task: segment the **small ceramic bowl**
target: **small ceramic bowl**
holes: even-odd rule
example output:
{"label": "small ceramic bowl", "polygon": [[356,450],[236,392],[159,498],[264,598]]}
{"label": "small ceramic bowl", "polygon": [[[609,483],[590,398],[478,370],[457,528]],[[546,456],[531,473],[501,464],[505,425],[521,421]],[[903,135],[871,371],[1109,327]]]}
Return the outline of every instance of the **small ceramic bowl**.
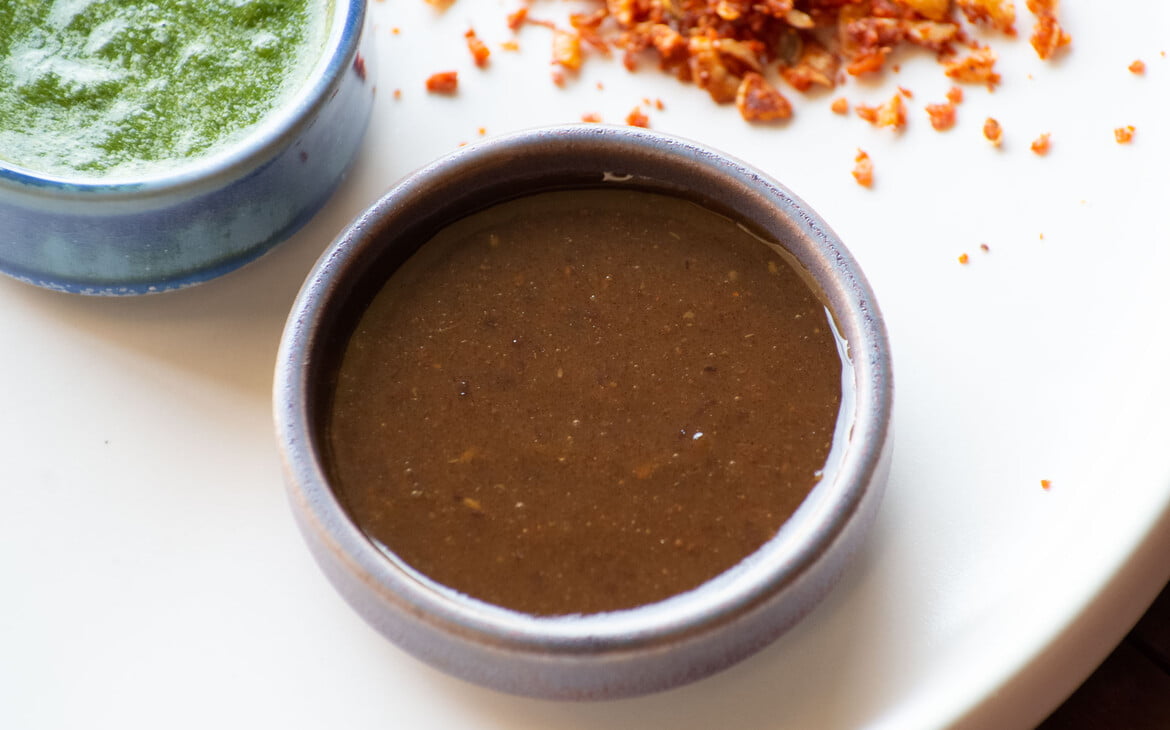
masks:
{"label": "small ceramic bowl", "polygon": [[70,178],[44,174],[0,162],[0,271],[23,281],[48,288],[92,295],[127,295],[169,290],[201,282],[242,266],[292,234],[322,206],[350,166],[368,124],[373,95],[362,38],[366,0],[338,0],[327,5],[332,16],[324,51],[299,92],[243,139],[219,154],[199,159],[141,179]]}
{"label": "small ceramic bowl", "polygon": [[[406,650],[449,673],[509,693],[557,699],[596,699],[638,695],[672,687],[707,676],[761,649],[809,612],[829,591],[868,532],[887,479],[893,387],[886,332],[871,290],[854,260],[823,220],[784,187],[743,163],[693,143],[634,128],[576,125],[528,132],[469,146],[411,175],[356,220],[323,255],[299,294],[285,331],[276,368],[275,416],[293,512],[314,556],[337,589],[368,622]],[[738,565],[692,591],[633,609],[587,615],[540,617],[493,606],[442,586],[383,553],[354,525],[330,485],[323,459],[323,425],[342,348],[366,305],[395,269],[438,229],[467,214],[502,201],[545,189],[622,186],[685,197],[750,225],[787,248],[819,288],[848,345],[847,379],[853,379],[839,414],[838,435],[822,479],[773,539]]]}

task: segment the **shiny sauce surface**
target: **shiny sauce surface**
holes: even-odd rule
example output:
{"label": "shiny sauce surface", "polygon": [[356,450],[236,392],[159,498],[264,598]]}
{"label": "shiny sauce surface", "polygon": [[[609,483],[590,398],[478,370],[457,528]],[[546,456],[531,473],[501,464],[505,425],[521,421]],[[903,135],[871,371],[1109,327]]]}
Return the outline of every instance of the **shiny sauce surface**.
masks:
{"label": "shiny sauce surface", "polygon": [[732,221],[682,199],[637,191],[600,189],[542,193],[494,206],[447,226],[397,271],[364,312],[343,354],[325,436],[330,480],[352,518],[372,540],[433,580],[486,602],[537,615],[596,613],[649,604],[696,587],[734,566],[772,537],[817,482],[831,446],[841,401],[842,362],[826,307],[786,257]]}

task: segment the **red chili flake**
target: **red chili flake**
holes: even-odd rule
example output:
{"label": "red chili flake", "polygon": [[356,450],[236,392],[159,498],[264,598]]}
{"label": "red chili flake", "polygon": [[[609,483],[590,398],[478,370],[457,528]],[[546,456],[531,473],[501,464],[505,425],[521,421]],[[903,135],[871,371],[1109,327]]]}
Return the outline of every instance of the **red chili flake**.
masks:
{"label": "red chili flake", "polygon": [[490,50],[477,35],[475,29],[468,29],[465,34],[466,43],[475,63],[478,68],[485,68],[488,64],[490,54]]}
{"label": "red chili flake", "polygon": [[366,64],[363,56],[359,52],[355,56],[353,63],[353,68],[358,77],[364,81],[367,75],[366,68]]}
{"label": "red chili flake", "polygon": [[985,243],[981,243],[979,246],[982,252],[988,252],[991,250],[990,249],[989,245]]}
{"label": "red chili flake", "polygon": [[457,91],[458,85],[458,73],[454,71],[437,72],[426,79],[426,88],[428,92],[443,94],[453,94]]}
{"label": "red chili flake", "polygon": [[1118,144],[1127,144],[1132,141],[1135,131],[1135,127],[1131,125],[1123,127],[1119,127],[1114,130],[1115,139]]}
{"label": "red chili flake", "polygon": [[649,126],[649,119],[642,111],[640,107],[636,107],[626,116],[626,124],[637,127],[648,128]]}

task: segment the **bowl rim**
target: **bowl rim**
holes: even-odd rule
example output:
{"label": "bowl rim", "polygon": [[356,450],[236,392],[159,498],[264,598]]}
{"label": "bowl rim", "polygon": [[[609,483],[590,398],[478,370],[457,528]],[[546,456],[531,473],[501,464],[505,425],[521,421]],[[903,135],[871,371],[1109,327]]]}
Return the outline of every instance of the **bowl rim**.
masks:
{"label": "bowl rim", "polygon": [[188,160],[178,160],[152,174],[117,176],[92,176],[51,173],[17,165],[0,158],[0,189],[58,199],[91,199],[96,196],[105,201],[189,194],[224,186],[273,158],[310,123],[328,100],[339,79],[354,63],[367,10],[368,0],[321,0],[330,14],[328,34],[319,55],[298,89],[261,121],[218,152]]}
{"label": "bowl rim", "polygon": [[[893,399],[893,383],[888,336],[872,290],[853,257],[822,219],[784,186],[738,159],[693,141],[643,129],[591,124],[575,124],[522,131],[465,146],[408,176],[358,217],[322,255],[296,298],[279,347],[274,386],[274,415],[289,496],[303,528],[382,602],[460,641],[512,654],[551,654],[563,657],[634,654],[655,651],[720,629],[759,609],[802,578],[840,539],[857,514],[882,469],[889,449]],[[313,369],[321,361],[326,312],[337,304],[364,264],[372,261],[382,229],[428,191],[496,165],[507,165],[531,151],[608,149],[634,157],[658,154],[677,170],[731,184],[778,208],[788,223],[803,232],[810,256],[820,265],[812,273],[848,341],[857,391],[850,436],[836,476],[822,480],[824,499],[807,501],[768,543],[740,564],[700,587],[656,603],[613,612],[570,616],[536,616],[494,606],[441,586],[383,553],[350,521],[324,474],[308,403]],[[809,260],[796,256],[807,269]]]}

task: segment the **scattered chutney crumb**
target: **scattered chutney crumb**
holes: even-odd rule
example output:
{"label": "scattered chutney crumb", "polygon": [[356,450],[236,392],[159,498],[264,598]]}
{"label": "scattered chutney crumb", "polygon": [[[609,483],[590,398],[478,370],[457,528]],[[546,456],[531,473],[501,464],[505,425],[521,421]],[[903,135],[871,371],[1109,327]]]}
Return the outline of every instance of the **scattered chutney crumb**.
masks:
{"label": "scattered chutney crumb", "polygon": [[929,104],[925,106],[925,110],[929,116],[932,127],[938,131],[944,131],[953,127],[956,121],[956,106],[952,101],[948,101],[940,104]]}
{"label": "scattered chutney crumb", "polygon": [[642,111],[640,107],[635,107],[627,116],[625,121],[627,125],[638,127],[647,128],[649,127],[649,118]]}
{"label": "scattered chutney crumb", "polygon": [[392,97],[396,100],[402,99],[402,88],[396,88],[392,93]]}
{"label": "scattered chutney crumb", "polygon": [[579,70],[582,64],[581,38],[578,33],[559,29],[553,29],[552,62],[572,71]]}
{"label": "scattered chutney crumb", "polygon": [[1001,81],[1001,76],[994,69],[997,56],[990,48],[980,48],[967,56],[956,60],[944,63],[944,71],[947,76],[962,83],[986,83],[989,88],[993,88]]}
{"label": "scattered chutney crumb", "polygon": [[597,113],[586,113],[581,116],[581,122],[594,123],[601,123],[602,119],[601,115]]}
{"label": "scattered chutney crumb", "polygon": [[[993,89],[1002,79],[995,69],[997,55],[972,37],[966,24],[977,24],[1015,35],[1015,3],[1011,0],[720,0],[583,0],[585,11],[570,13],[571,29],[560,29],[552,22],[529,17],[532,0],[520,0],[524,6],[507,16],[509,27],[516,31],[524,24],[539,24],[554,30],[554,61],[576,70],[582,43],[604,55],[615,50],[622,54],[622,63],[631,72],[652,53],[659,69],[706,91],[719,105],[737,102],[749,121],[769,121],[788,104],[763,76],[773,68],[798,92],[836,88],[848,79],[900,68],[887,60],[901,48],[916,47],[935,54],[947,75],[959,83],[979,83]],[[1056,0],[1027,0],[1040,19],[1033,43],[1044,57],[1070,41],[1056,21]],[[754,99],[768,100],[764,112]],[[903,98],[911,98],[911,91],[903,89]]]}
{"label": "scattered chutney crumb", "polygon": [[967,253],[963,253],[958,256],[958,261],[960,264],[965,265],[969,263],[969,257]]}
{"label": "scattered chutney crumb", "polygon": [[442,94],[452,94],[456,92],[458,87],[458,73],[454,71],[437,72],[426,79],[426,88],[428,92]]}
{"label": "scattered chutney crumb", "polygon": [[506,21],[507,25],[511,30],[516,31],[524,24],[527,18],[528,12],[527,6],[521,7],[520,8],[508,15]]}
{"label": "scattered chutney crumb", "polygon": [[1114,130],[1115,139],[1118,144],[1127,144],[1132,141],[1135,131],[1135,127],[1132,125],[1128,125],[1123,127],[1119,127]]}
{"label": "scattered chutney crumb", "polygon": [[[1015,6],[1012,0],[957,0],[957,4],[971,23],[985,25],[1011,36],[1017,35],[1014,25],[1016,18]],[[911,1],[911,5],[917,4]]]}
{"label": "scattered chutney crumb", "polygon": [[1045,490],[1049,490],[1052,484],[1051,480],[1045,479],[1040,479],[1040,486]]}
{"label": "scattered chutney crumb", "polygon": [[1003,133],[1001,125],[995,118],[988,117],[983,126],[983,136],[997,147],[1001,145]]}
{"label": "scattered chutney crumb", "polygon": [[477,35],[475,29],[468,29],[465,34],[466,43],[469,50],[477,67],[484,68],[488,65],[490,54],[490,50],[487,46]]}
{"label": "scattered chutney crumb", "polygon": [[1146,70],[1146,64],[1140,59],[1132,62],[1128,67],[1128,69],[1131,73],[1139,75],[1144,74]]}
{"label": "scattered chutney crumb", "polygon": [[956,86],[952,86],[948,91],[946,95],[947,100],[953,104],[957,105],[964,100],[964,93],[961,87]]}
{"label": "scattered chutney crumb", "polygon": [[485,127],[479,127],[477,130],[478,135],[480,136],[484,136],[488,133],[487,132]]}
{"label": "scattered chutney crumb", "polygon": [[1046,235],[1042,232],[1040,232],[1038,237],[1040,240],[1044,240],[1045,236]]}
{"label": "scattered chutney crumb", "polygon": [[1050,150],[1051,145],[1050,138],[1050,133],[1043,133],[1031,143],[1031,150],[1036,154],[1042,156],[1047,155]]}
{"label": "scattered chutney crumb", "polygon": [[914,95],[911,91],[903,86],[900,85],[896,87],[898,92],[907,99],[913,99]]}
{"label": "scattered chutney crumb", "polygon": [[844,97],[837,97],[832,102],[830,106],[831,111],[836,114],[843,115],[847,114],[849,110],[849,101]]}
{"label": "scattered chutney crumb", "polygon": [[514,52],[519,51],[520,47],[519,43],[514,40],[508,40],[510,41],[505,41],[499,44],[499,46],[502,50],[510,52]]}
{"label": "scattered chutney crumb", "polygon": [[1063,47],[1069,45],[1071,38],[1060,25],[1056,17],[1059,0],[1027,0],[1027,7],[1036,17],[1036,21],[1030,41],[1040,58],[1046,60]]}
{"label": "scattered chutney crumb", "polygon": [[398,27],[392,27],[390,31],[392,35],[400,35],[401,31],[402,30]]}
{"label": "scattered chutney crumb", "polygon": [[661,98],[656,98],[653,105],[656,110],[661,111],[665,110],[665,105]]}
{"label": "scattered chutney crumb", "polygon": [[868,154],[864,150],[858,149],[855,159],[855,165],[852,174],[858,184],[864,187],[868,188],[872,187],[873,181],[873,164]]}
{"label": "scattered chutney crumb", "polygon": [[604,90],[604,86],[603,82],[597,80],[596,84],[596,88],[599,92]]}
{"label": "scattered chutney crumb", "polygon": [[875,126],[882,127],[892,127],[896,130],[904,129],[906,122],[905,106],[900,93],[895,93],[891,99],[882,105],[876,106],[857,105],[856,110],[857,115]]}
{"label": "scattered chutney crumb", "polygon": [[789,119],[792,115],[791,103],[758,72],[747,72],[739,84],[735,97],[735,104],[743,119],[752,122],[768,122]]}
{"label": "scattered chutney crumb", "polygon": [[562,72],[557,70],[553,70],[550,75],[552,81],[556,86],[561,87],[565,86],[566,81],[565,76]]}

